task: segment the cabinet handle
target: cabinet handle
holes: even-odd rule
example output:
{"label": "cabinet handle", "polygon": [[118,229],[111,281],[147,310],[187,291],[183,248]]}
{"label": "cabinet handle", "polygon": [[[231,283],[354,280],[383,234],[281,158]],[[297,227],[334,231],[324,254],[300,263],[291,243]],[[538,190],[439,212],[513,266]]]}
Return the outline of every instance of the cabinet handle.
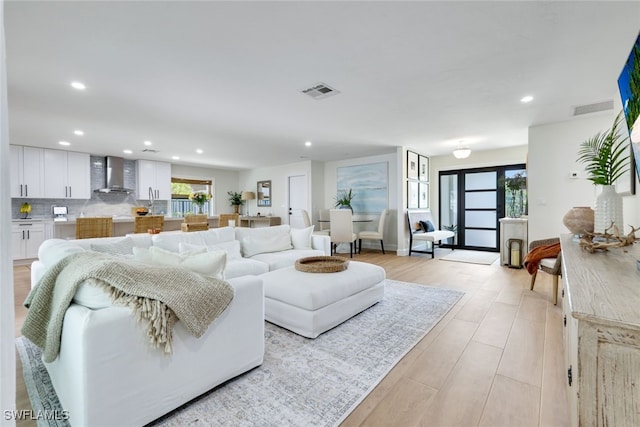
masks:
{"label": "cabinet handle", "polygon": [[30,239],[30,230],[27,230],[27,239]]}
{"label": "cabinet handle", "polygon": [[565,314],[563,317],[563,326],[566,327],[567,323],[567,318]]}
{"label": "cabinet handle", "polygon": [[72,196],[72,188],[73,187],[69,186],[69,198],[73,197]]}
{"label": "cabinet handle", "polygon": [[69,187],[65,186],[65,198],[68,197],[68,193],[67,188]]}
{"label": "cabinet handle", "polygon": [[29,185],[25,184],[25,197],[28,197],[28,186]]}
{"label": "cabinet handle", "polygon": [[572,384],[572,366],[570,366],[567,372],[568,384],[571,388]]}
{"label": "cabinet handle", "polygon": [[22,198],[23,194],[23,184],[20,184],[20,195]]}
{"label": "cabinet handle", "polygon": [[22,230],[22,239],[25,240],[25,230]]}

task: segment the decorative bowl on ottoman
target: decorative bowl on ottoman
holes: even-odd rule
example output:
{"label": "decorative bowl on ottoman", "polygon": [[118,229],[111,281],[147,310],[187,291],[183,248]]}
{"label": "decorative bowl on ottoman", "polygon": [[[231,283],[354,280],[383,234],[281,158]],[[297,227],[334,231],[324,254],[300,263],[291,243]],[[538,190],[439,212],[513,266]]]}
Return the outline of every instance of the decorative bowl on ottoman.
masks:
{"label": "decorative bowl on ottoman", "polygon": [[311,273],[327,273],[338,272],[346,270],[350,261],[345,258],[337,256],[315,256],[313,257],[307,257],[296,260],[295,265],[296,270]]}

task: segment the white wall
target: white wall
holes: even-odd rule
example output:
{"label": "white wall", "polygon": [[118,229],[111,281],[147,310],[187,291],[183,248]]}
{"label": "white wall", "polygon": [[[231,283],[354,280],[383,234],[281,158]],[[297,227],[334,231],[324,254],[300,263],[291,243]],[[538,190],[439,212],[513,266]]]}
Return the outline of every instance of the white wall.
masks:
{"label": "white wall", "polygon": [[[272,187],[271,191],[272,207],[263,207],[257,208],[257,200],[248,201],[250,212],[254,216],[258,211],[263,215],[271,215],[281,217],[283,225],[288,223],[288,180],[289,176],[303,175],[307,177],[309,200],[308,205],[306,209],[309,213],[313,213],[311,200],[314,193],[312,179],[312,161],[305,161],[272,167],[268,167],[247,171],[240,171],[238,189],[235,191],[257,191],[257,181],[271,180]],[[246,212],[246,205],[241,208]]]}
{"label": "white wall", "polygon": [[[529,132],[529,162],[528,183],[529,205],[529,240],[552,237],[569,232],[562,222],[563,215],[574,206],[593,206],[596,194],[596,188],[586,177],[583,164],[576,162],[580,143],[599,132],[610,128],[615,117],[615,112],[604,112],[564,122],[530,127]],[[639,225],[637,214],[637,207],[639,196],[624,197],[624,223]],[[571,171],[579,171],[579,179],[573,179],[569,176]]]}
{"label": "white wall", "polygon": [[[324,186],[325,190],[323,206],[318,208],[333,208],[335,204],[337,185],[337,168],[340,167],[386,162],[388,166],[388,204],[389,214],[385,223],[384,240],[385,250],[397,250],[399,244],[398,235],[398,220],[403,218],[404,212],[402,205],[398,205],[398,190],[402,181],[400,178],[400,172],[398,168],[399,163],[397,159],[399,153],[391,153],[393,154],[365,157],[324,163]],[[372,230],[377,229],[379,214],[374,215],[369,215],[366,217],[372,219],[372,223],[360,224],[354,225],[354,233],[365,229]],[[363,246],[379,249],[380,245],[372,241],[363,241]]]}
{"label": "white wall", "polygon": [[178,165],[172,164],[171,173],[172,177],[191,179],[207,179],[213,181],[214,191],[214,207],[213,214],[226,213],[232,213],[233,209],[228,201],[227,191],[239,191],[239,172],[236,171]]}

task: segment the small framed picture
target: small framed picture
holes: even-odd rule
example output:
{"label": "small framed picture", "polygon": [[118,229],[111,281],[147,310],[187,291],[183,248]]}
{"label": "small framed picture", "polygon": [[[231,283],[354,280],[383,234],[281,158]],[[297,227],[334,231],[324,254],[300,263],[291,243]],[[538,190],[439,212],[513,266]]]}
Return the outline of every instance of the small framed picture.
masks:
{"label": "small framed picture", "polygon": [[411,151],[407,151],[407,179],[418,179],[418,154]]}
{"label": "small framed picture", "polygon": [[418,164],[419,166],[419,180],[424,182],[428,182],[429,180],[429,158],[424,156],[420,155]]}
{"label": "small framed picture", "polygon": [[419,194],[418,207],[422,209],[423,208],[428,208],[429,206],[429,184],[425,182],[419,182],[418,189]]}
{"label": "small framed picture", "polygon": [[419,207],[419,187],[417,181],[407,181],[407,209],[415,209]]}

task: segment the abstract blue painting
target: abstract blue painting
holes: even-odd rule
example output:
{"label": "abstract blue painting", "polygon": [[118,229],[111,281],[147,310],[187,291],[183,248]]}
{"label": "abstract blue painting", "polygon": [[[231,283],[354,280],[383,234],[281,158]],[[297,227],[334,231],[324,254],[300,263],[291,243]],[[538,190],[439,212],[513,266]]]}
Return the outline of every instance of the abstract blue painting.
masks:
{"label": "abstract blue painting", "polygon": [[388,208],[388,166],[387,162],[340,167],[337,168],[337,194],[341,194],[347,192],[351,189],[355,195],[352,201],[352,206],[354,213],[363,214],[370,214],[379,213],[384,209]]}

